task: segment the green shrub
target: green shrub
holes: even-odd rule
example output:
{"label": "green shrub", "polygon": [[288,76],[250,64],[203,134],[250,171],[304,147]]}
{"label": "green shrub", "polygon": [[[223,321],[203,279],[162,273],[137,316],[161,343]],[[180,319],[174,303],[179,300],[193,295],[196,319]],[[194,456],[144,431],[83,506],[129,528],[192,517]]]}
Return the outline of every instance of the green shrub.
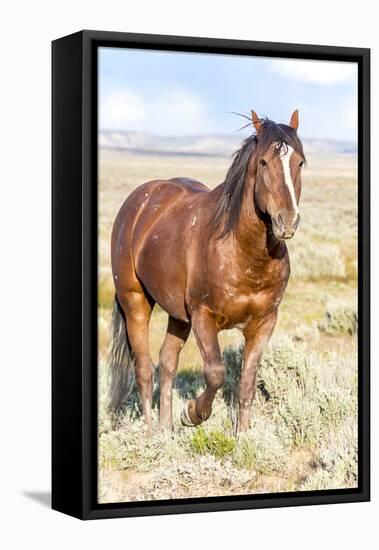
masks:
{"label": "green shrub", "polygon": [[291,272],[291,277],[294,279],[308,280],[310,281],[344,279],[346,276],[346,270],[344,261],[341,255],[340,249],[336,244],[322,243],[318,243],[315,247],[315,243],[310,240],[304,240],[301,246],[294,246],[295,242],[290,244]]}
{"label": "green shrub", "polygon": [[225,381],[222,390],[222,396],[229,409],[229,415],[231,418],[233,424],[236,426],[238,409],[238,397],[239,387],[243,357],[244,346],[242,345],[238,347],[229,347],[224,350],[223,355],[223,359],[226,371],[225,376]]}
{"label": "green shrub", "polygon": [[193,369],[188,368],[186,369],[181,369],[177,374],[175,378],[174,385],[175,388],[183,399],[187,400],[196,398],[201,387],[201,390],[204,386],[204,378],[201,371]]}
{"label": "green shrub", "polygon": [[235,439],[218,430],[213,430],[208,433],[201,425],[196,430],[192,437],[190,444],[191,448],[194,453],[203,455],[210,454],[220,459],[234,452],[236,444]]}
{"label": "green shrub", "polygon": [[311,325],[305,324],[299,325],[294,329],[293,338],[296,342],[312,342],[318,341],[320,337],[320,333],[317,321],[313,321]]}
{"label": "green shrub", "polygon": [[303,346],[296,345],[289,340],[274,347],[269,348],[263,356],[258,374],[258,387],[266,401],[276,405],[285,400],[291,387],[298,387],[304,391],[309,377],[309,366]]}
{"label": "green shrub", "polygon": [[263,474],[268,475],[280,472],[285,468],[289,454],[289,448],[281,440],[276,431],[276,426],[269,420],[257,417],[254,421],[252,429],[247,433],[238,435],[236,449],[234,455],[234,462],[238,468],[253,469]]}
{"label": "green shrub", "polygon": [[307,491],[321,490],[330,489],[337,489],[344,488],[345,486],[343,477],[339,477],[333,476],[329,473],[322,469],[318,469],[309,476],[301,485],[300,490]]}
{"label": "green shrub", "polygon": [[326,311],[325,320],[320,325],[320,330],[332,335],[339,334],[346,334],[353,335],[357,333],[358,327],[358,314],[356,306],[352,306],[347,304],[336,302],[328,302]]}
{"label": "green shrub", "polygon": [[305,481],[301,487],[302,490],[314,490],[351,487],[356,487],[358,482],[358,443],[356,418],[353,416],[346,420],[337,432],[331,431],[325,443],[320,449],[319,462],[319,468],[313,473]]}
{"label": "green shrub", "polygon": [[320,410],[322,424],[325,432],[328,433],[332,430],[338,429],[342,423],[349,415],[354,415],[357,411],[357,393],[349,389],[337,386],[332,386],[330,387],[321,387],[318,392],[317,399]]}
{"label": "green shrub", "polygon": [[284,424],[290,431],[292,435],[292,441],[294,446],[299,446],[308,445],[312,447],[317,444],[320,438],[321,430],[321,420],[320,409],[317,403],[308,396],[305,396],[303,392],[296,388],[290,390],[287,400],[280,404],[278,410],[278,414],[281,418]]}

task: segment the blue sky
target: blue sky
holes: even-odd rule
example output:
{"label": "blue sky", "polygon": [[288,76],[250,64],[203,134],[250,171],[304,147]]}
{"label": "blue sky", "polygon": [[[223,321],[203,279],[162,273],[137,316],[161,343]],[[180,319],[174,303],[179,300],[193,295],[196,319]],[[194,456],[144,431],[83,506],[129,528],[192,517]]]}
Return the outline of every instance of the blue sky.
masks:
{"label": "blue sky", "polygon": [[326,138],[356,141],[357,125],[357,65],[352,63],[328,62],[271,58],[152,51],[117,48],[101,48],[99,54],[99,129],[130,130],[165,135],[225,134],[234,132],[248,121],[229,113],[235,111],[249,114],[252,108],[261,116],[267,116],[277,122],[288,122],[293,110],[298,108],[300,115],[299,133],[301,137]]}

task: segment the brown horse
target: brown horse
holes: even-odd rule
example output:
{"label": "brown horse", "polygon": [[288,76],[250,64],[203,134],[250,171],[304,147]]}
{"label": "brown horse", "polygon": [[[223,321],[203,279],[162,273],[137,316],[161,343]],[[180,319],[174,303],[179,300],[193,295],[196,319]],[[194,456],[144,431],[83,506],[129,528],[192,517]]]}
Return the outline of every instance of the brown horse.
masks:
{"label": "brown horse", "polygon": [[301,168],[305,161],[302,144],[297,134],[298,111],[293,112],[289,125],[275,123],[267,119],[259,119],[253,110],[251,119],[257,133],[247,138],[235,155],[224,182],[211,191],[200,182],[185,178],[149,181],[133,191],[123,204],[115,220],[112,235],[112,265],[116,296],[113,320],[113,339],[109,361],[112,374],[110,410],[116,413],[123,407],[130,391],[130,373],[134,368],[148,433],[152,426],[151,412],[154,370],[149,350],[149,323],[154,305],[158,303],[169,315],[167,332],[159,357],[160,393],[160,429],[172,429],[172,389],[180,353],[192,327],[204,364],[205,389],[198,398],[187,402],[182,413],[182,424],[195,427],[209,418],[216,392],[224,383],[225,371],[218,341],[218,332],[224,329],[239,328],[245,337],[244,357],[239,392],[238,431],[249,430],[252,403],[255,394],[257,371],[262,353],[274,330],[278,309],[291,271],[285,239],[293,237],[299,222],[298,204],[301,190]]}

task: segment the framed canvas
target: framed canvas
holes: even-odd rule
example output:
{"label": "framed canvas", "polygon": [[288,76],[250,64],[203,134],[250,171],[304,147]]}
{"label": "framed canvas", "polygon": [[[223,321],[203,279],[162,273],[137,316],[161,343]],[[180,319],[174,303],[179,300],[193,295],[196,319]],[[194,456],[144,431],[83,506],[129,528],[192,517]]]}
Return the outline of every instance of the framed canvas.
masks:
{"label": "framed canvas", "polygon": [[358,48],[83,31],[52,42],[53,76],[53,269],[52,508],[83,519],[365,501],[370,499],[370,361],[369,304],[370,50]]}

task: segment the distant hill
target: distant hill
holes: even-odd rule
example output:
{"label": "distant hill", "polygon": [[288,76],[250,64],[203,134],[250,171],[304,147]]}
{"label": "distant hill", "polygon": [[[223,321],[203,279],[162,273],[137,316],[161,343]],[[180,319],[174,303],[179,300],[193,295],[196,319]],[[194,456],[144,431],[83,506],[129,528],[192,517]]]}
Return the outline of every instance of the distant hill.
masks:
{"label": "distant hill", "polygon": [[[242,134],[226,135],[168,136],[159,136],[146,133],[127,131],[101,130],[99,134],[99,144],[102,149],[124,150],[142,154],[218,156],[222,157],[229,156],[239,147],[243,139]],[[353,142],[324,139],[303,139],[304,149],[309,153],[352,154],[357,153],[357,147]]]}

